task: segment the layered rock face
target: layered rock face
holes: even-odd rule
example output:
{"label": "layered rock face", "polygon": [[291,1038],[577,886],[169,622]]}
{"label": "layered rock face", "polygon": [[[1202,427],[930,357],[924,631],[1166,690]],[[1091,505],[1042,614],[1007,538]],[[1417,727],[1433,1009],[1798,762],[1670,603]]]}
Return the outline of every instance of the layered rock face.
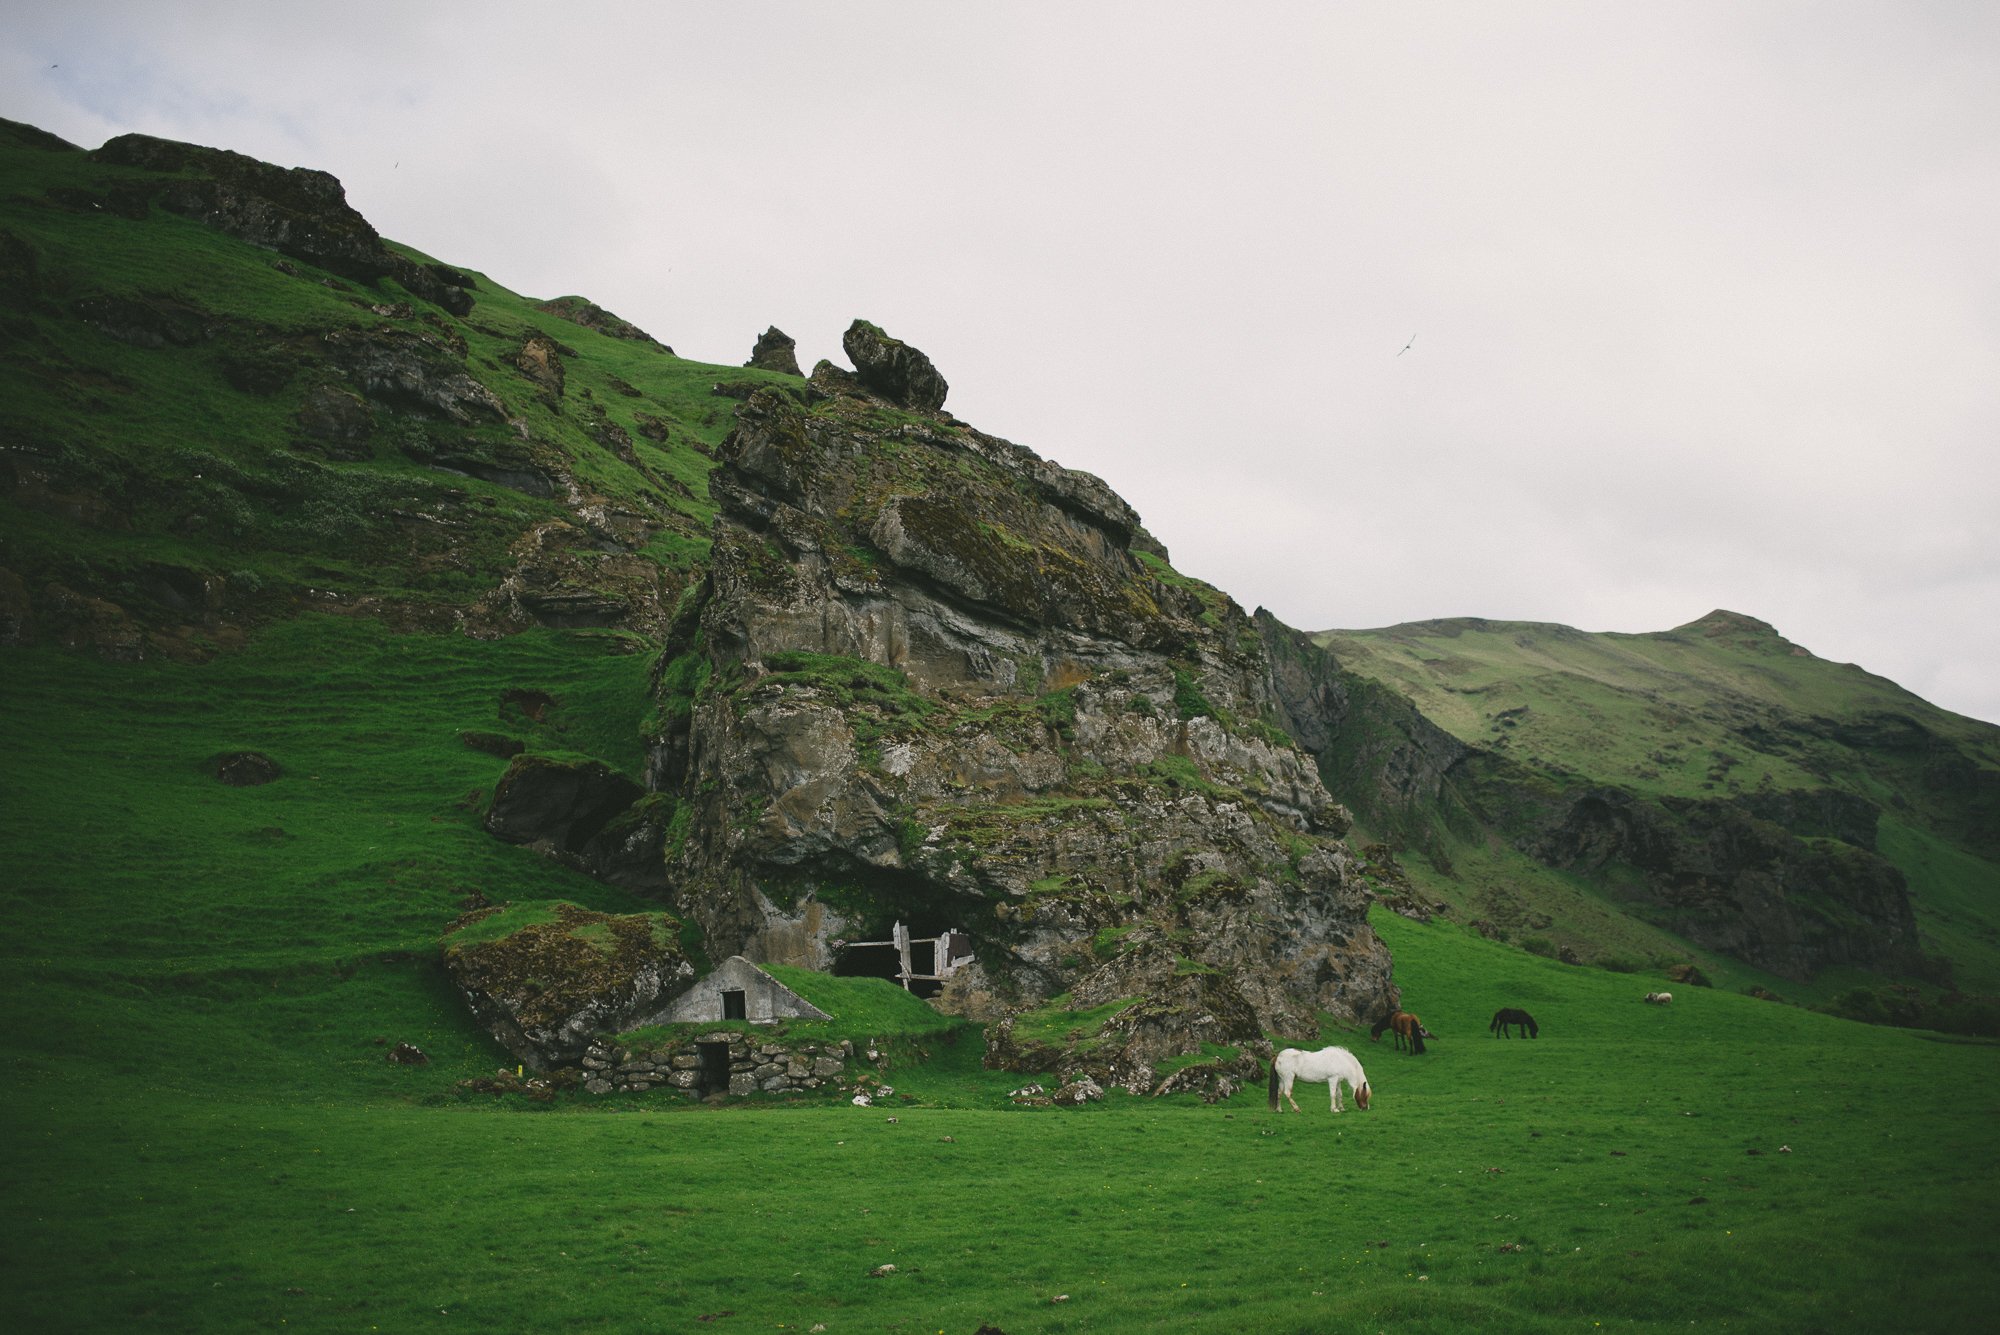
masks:
{"label": "layered rock face", "polygon": [[701,925],[709,952],[825,969],[843,966],[842,942],[880,938],[895,919],[921,937],[952,926],[972,934],[978,961],[953,975],[938,1004],[983,1019],[1093,980],[1094,991],[1117,995],[1126,938],[1143,925],[1124,995],[1139,995],[1161,959],[1225,979],[1255,1016],[1234,1028],[1311,1035],[1321,1010],[1355,1021],[1387,1002],[1390,956],[1365,925],[1366,897],[1339,836],[1347,825],[1307,757],[1280,731],[1268,657],[1248,618],[1224,595],[1174,572],[1133,511],[1099,480],[962,425],[940,411],[945,383],[922,355],[858,321],[846,343],[865,376],[817,367],[805,402],[766,389],[747,400],[710,486],[720,508],[708,581],[681,614],[662,674],[664,727],[654,752],[652,784],[678,793],[686,821],[668,850],[677,912]]}
{"label": "layered rock face", "polygon": [[1520,841],[1520,847],[1548,865],[1593,875],[1618,866],[1629,870],[1620,892],[1688,939],[1792,979],[1810,979],[1827,967],[1851,967],[1925,976],[1936,968],[1920,951],[1917,924],[1903,874],[1874,851],[1876,810],[1848,794],[1795,793],[1701,802],[1683,799],[1648,802],[1616,788],[1593,787],[1569,796]]}

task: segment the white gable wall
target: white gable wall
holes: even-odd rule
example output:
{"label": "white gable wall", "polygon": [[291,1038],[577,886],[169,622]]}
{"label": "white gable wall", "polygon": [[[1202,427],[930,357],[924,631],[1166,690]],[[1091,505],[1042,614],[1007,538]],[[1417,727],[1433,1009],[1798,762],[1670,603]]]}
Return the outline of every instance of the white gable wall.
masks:
{"label": "white gable wall", "polygon": [[829,1019],[829,1015],[810,1004],[769,974],[741,956],[733,956],[679,996],[663,1011],[650,1018],[646,1023],[699,1023],[723,1020],[723,992],[740,991],[744,993],[746,1019],[764,1024],[782,1018]]}

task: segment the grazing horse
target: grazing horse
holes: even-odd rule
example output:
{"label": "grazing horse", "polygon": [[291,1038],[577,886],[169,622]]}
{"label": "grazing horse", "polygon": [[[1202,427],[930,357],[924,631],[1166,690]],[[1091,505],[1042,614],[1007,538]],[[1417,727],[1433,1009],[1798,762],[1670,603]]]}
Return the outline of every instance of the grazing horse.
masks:
{"label": "grazing horse", "polygon": [[1418,1017],[1412,1013],[1398,1010],[1386,1016],[1371,1028],[1371,1039],[1378,1042],[1383,1032],[1387,1030],[1393,1033],[1395,1047],[1400,1050],[1407,1046],[1412,1055],[1425,1053],[1424,1038],[1435,1039],[1435,1035],[1426,1029]]}
{"label": "grazing horse", "polygon": [[1343,1111],[1340,1094],[1341,1082],[1345,1081],[1352,1090],[1357,1108],[1364,1111],[1370,1108],[1371,1090],[1359,1061],[1346,1048],[1332,1046],[1313,1052],[1288,1048],[1279,1052],[1272,1063],[1269,1081],[1269,1107],[1282,1113],[1281,1098],[1290,1102],[1293,1111],[1302,1111],[1291,1093],[1295,1081],[1326,1082],[1329,1086],[1331,1110],[1336,1113]]}
{"label": "grazing horse", "polygon": [[1531,1015],[1524,1010],[1516,1008],[1504,1008],[1496,1012],[1488,1028],[1495,1036],[1512,1037],[1509,1026],[1520,1026],[1528,1038],[1538,1037],[1538,1025]]}
{"label": "grazing horse", "polygon": [[1644,999],[1649,1004],[1666,1005],[1672,1003],[1672,994],[1667,992],[1649,992]]}

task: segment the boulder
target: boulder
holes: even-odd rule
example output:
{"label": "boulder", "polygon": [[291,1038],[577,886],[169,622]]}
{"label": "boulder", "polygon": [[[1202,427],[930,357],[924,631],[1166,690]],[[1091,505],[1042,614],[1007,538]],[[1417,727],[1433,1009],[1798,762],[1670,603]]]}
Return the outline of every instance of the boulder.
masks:
{"label": "boulder", "polygon": [[505,841],[520,844],[544,843],[564,852],[581,853],[612,818],[625,811],[644,794],[638,784],[597,761],[570,762],[539,755],[517,755],[497,787],[485,821],[488,832]]}
{"label": "boulder", "polygon": [[902,406],[933,412],[942,409],[949,387],[924,353],[892,337],[871,322],[856,319],[843,336],[843,347],[863,385],[887,399]]}
{"label": "boulder", "polygon": [[550,403],[560,399],[564,393],[566,374],[561,360],[558,346],[552,338],[540,333],[531,333],[512,359],[516,368],[542,391]]}
{"label": "boulder", "polygon": [[87,649],[110,661],[137,662],[146,658],[147,637],[123,607],[108,600],[80,592],[56,581],[45,585],[39,604],[38,628],[46,632],[48,637],[66,649]]}
{"label": "boulder", "polygon": [[273,782],[282,777],[283,771],[276,761],[258,751],[229,752],[218,756],[212,762],[216,779],[227,785],[237,787],[259,786]]}
{"label": "boulder", "polygon": [[795,355],[796,341],[772,325],[756,341],[746,366],[796,376],[803,376]]}
{"label": "boulder", "polygon": [[395,261],[370,223],[347,203],[340,181],[324,171],[282,168],[234,152],[129,133],[109,140],[91,155],[99,161],[168,175],[155,196],[159,206],[239,238],[352,279],[371,283],[394,272]]}
{"label": "boulder", "polygon": [[603,880],[641,894],[660,895],[666,891],[664,843],[674,804],[670,797],[646,794],[636,783],[597,761],[572,762],[526,754],[516,755],[496,789],[485,823],[488,832],[505,841],[531,845],[554,859]]}
{"label": "boulder", "polygon": [[597,1036],[629,1028],[657,1010],[695,979],[695,971],[678,946],[679,923],[667,914],[608,915],[560,902],[479,909],[460,918],[445,934],[442,950],[447,971],[476,1019],[521,1062],[542,1071],[580,1061]]}

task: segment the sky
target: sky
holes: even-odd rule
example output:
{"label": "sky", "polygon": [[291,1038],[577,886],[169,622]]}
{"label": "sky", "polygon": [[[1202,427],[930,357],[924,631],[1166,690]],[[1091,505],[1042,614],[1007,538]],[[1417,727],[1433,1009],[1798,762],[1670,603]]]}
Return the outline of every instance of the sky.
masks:
{"label": "sky", "polygon": [[796,337],[801,362],[844,361],[839,335],[859,316],[925,351],[951,385],[947,407],[965,421],[1109,481],[1188,572],[1306,631],[1469,615],[1627,632],[1665,630],[1723,608],[1761,618],[1821,658],[1856,663],[1956,712],[2000,722],[2000,5],[1896,0],[1889,3],[1089,3],[233,3],[0,0],[0,112],[89,148],[126,131],[186,140],[331,172],[382,234],[533,297],[581,293],[698,360],[741,364],[767,324]]}

